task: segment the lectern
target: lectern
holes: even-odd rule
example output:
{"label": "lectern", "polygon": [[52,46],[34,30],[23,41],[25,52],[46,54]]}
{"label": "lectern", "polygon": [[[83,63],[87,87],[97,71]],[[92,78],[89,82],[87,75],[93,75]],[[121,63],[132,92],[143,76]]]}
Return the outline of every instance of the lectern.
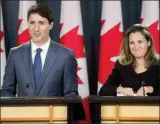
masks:
{"label": "lectern", "polygon": [[139,123],[144,123],[142,124],[149,123],[160,123],[160,97],[150,97],[152,96],[144,97],[133,96],[131,97],[124,96],[119,97],[115,96],[100,96],[96,95],[98,96],[90,96],[89,99],[89,103],[93,105],[96,109],[95,116],[94,116],[95,118],[94,122],[97,123]]}
{"label": "lectern", "polygon": [[45,98],[41,98],[17,97],[13,98],[7,97],[1,97],[0,103],[1,107],[1,123],[64,123],[73,123],[74,117],[76,115],[74,109],[74,105],[80,104],[81,102],[81,97],[79,96],[74,96],[72,97],[61,97]]}

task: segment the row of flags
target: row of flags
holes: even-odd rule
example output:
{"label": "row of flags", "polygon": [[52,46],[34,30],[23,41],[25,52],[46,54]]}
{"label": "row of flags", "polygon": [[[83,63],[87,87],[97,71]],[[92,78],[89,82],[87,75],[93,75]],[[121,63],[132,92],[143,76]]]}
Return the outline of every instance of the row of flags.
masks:
{"label": "row of flags", "polygon": [[[60,43],[74,50],[76,59],[78,63],[77,71],[78,79],[78,89],[79,93],[83,100],[83,104],[85,111],[86,117],[86,121],[80,121],[80,123],[91,123],[91,121],[88,101],[89,91],[89,87],[87,71],[86,56],[84,42],[83,34],[82,21],[80,6],[80,1],[62,1],[61,5],[60,26]],[[101,87],[105,82],[112,70],[114,66],[114,64],[118,57],[120,46],[123,36],[123,30],[121,2],[119,1],[102,1],[101,29],[100,46],[99,65],[98,80],[97,82],[98,86],[97,93]],[[147,25],[153,36],[155,41],[156,52],[160,54],[159,45],[160,47],[159,38],[160,29],[159,26],[160,25],[159,18],[159,1],[143,1],[142,6],[141,19],[142,23]],[[18,39],[18,46],[30,40],[30,38],[27,27],[27,12],[28,8],[36,3],[36,1],[20,1],[19,6],[19,14],[18,25],[19,29],[18,34],[19,34]],[[5,50],[4,41],[3,22],[2,13],[1,14],[0,40],[1,44],[0,50],[1,58],[1,84],[2,82],[4,73],[4,69],[6,62]]]}

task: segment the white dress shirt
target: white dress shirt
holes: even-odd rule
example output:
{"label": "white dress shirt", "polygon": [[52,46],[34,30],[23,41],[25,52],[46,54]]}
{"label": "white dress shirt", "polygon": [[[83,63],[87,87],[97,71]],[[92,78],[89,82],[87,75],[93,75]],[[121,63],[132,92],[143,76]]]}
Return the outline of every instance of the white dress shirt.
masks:
{"label": "white dress shirt", "polygon": [[49,39],[45,44],[40,47],[36,45],[36,44],[31,41],[31,46],[32,60],[33,65],[34,63],[34,62],[36,54],[36,50],[39,48],[43,49],[42,50],[40,54],[41,56],[42,65],[41,69],[43,70],[44,65],[47,54],[49,48],[50,42],[50,37]]}

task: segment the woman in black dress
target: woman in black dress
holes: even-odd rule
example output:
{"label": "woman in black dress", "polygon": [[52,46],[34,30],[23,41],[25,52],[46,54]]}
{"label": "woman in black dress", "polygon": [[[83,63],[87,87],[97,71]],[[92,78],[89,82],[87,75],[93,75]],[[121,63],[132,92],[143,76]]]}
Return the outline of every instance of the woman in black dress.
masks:
{"label": "woman in black dress", "polygon": [[111,73],[106,82],[102,87],[99,92],[99,95],[104,96],[115,96],[120,93],[123,93],[124,95],[131,96],[135,95],[140,96],[146,96],[144,95],[152,96],[156,96],[160,95],[160,66],[159,57],[154,50],[153,39],[151,35],[151,34],[147,28],[140,24],[135,24],[126,31],[124,35],[124,39],[122,45],[119,58],[118,59],[115,64],[115,66]]}

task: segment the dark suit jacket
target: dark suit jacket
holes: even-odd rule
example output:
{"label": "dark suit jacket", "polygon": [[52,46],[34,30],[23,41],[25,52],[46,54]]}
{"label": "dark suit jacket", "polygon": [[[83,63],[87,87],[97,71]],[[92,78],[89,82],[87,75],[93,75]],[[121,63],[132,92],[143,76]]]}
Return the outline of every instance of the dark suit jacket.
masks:
{"label": "dark suit jacket", "polygon": [[77,61],[75,60],[73,52],[69,49],[51,40],[51,42],[48,51],[43,69],[41,75],[40,82],[37,88],[36,87],[34,80],[33,71],[33,67],[31,55],[31,46],[30,42],[27,43],[18,47],[12,48],[9,54],[5,70],[4,81],[2,88],[2,96],[15,96],[15,95],[19,96],[36,97],[34,96],[45,97],[60,96],[77,95],[78,93],[77,75],[76,71],[77,73],[76,67],[77,69]]}
{"label": "dark suit jacket", "polygon": [[160,76],[159,69],[160,71],[160,66],[159,64],[155,65],[151,65],[148,69],[148,70],[142,73],[138,74],[136,73],[132,67],[132,65],[125,66],[121,65],[118,61],[115,64],[115,68],[113,69],[111,74],[108,78],[108,79],[105,84],[104,84],[100,90],[99,95],[104,96],[116,96],[117,93],[116,92],[117,87],[121,84],[122,87],[128,87],[133,88],[133,91],[136,92],[137,92],[142,85],[141,84],[143,80],[145,82],[145,86],[153,86],[154,91],[153,92],[152,94],[147,94],[150,95],[160,95]]}

